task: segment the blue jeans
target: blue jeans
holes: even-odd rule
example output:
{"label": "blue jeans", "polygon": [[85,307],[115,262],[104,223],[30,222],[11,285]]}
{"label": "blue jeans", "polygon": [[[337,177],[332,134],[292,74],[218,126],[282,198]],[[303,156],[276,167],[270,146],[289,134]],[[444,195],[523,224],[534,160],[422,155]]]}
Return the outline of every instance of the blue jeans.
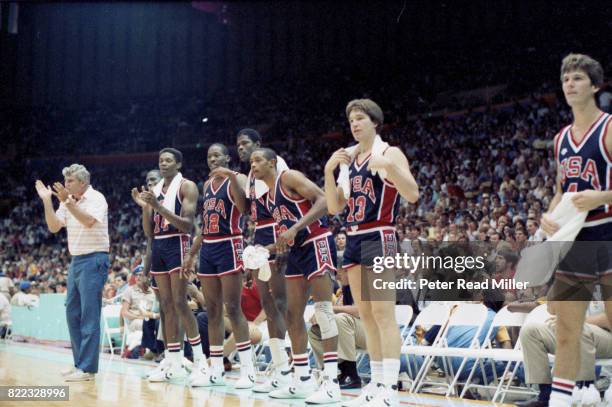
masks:
{"label": "blue jeans", "polygon": [[85,255],[73,256],[69,269],[67,285],[66,316],[71,340],[74,363],[75,367],[89,373],[97,373],[98,369],[100,341],[100,322],[102,302],[102,291],[108,275],[109,263],[108,253],[102,252],[97,252]]}

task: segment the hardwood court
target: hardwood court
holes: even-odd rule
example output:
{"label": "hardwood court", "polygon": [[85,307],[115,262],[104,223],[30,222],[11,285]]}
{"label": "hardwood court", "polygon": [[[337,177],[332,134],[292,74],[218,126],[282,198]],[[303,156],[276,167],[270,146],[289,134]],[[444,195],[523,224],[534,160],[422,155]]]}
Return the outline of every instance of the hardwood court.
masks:
{"label": "hardwood court", "polygon": [[[300,400],[284,402],[270,400],[264,395],[255,395],[249,390],[234,391],[232,382],[238,378],[233,375],[228,378],[229,386],[213,389],[191,389],[179,381],[175,383],[150,383],[142,379],[143,375],[154,366],[151,362],[144,362],[127,360],[105,354],[100,357],[100,371],[93,382],[69,383],[69,401],[44,402],[38,401],[1,401],[0,405],[4,407],[46,406],[46,405],[86,407],[95,406],[105,407],[117,403],[130,407],[147,406],[169,406],[178,407],[187,406],[210,407],[260,407],[267,406],[276,407],[306,405]],[[46,346],[0,342],[0,385],[43,386],[64,385],[60,372],[71,365],[72,356],[69,350]],[[446,398],[429,395],[401,393],[401,406],[420,406],[427,407],[450,406],[476,406],[495,405],[491,403]],[[355,396],[358,391],[347,391],[342,395]]]}

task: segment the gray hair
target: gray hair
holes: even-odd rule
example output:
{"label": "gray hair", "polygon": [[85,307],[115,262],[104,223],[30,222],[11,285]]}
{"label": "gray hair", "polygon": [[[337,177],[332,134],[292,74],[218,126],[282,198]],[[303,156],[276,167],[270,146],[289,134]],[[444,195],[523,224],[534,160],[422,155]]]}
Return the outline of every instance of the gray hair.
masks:
{"label": "gray hair", "polygon": [[62,173],[64,177],[73,176],[78,180],[86,184],[90,184],[90,174],[88,170],[83,165],[79,164],[73,164],[68,167],[63,168]]}

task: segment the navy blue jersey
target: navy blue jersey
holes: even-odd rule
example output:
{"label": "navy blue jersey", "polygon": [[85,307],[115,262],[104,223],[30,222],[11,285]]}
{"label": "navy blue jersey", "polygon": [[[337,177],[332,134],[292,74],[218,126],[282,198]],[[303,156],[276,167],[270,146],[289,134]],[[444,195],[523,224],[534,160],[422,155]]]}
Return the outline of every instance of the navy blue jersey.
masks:
{"label": "navy blue jersey", "polygon": [[349,168],[350,190],[350,195],[347,202],[346,217],[346,225],[350,228],[368,229],[377,227],[393,225],[399,212],[400,196],[395,186],[387,180],[383,181],[378,174],[374,175],[367,169],[371,154],[360,163],[357,158],[352,162]]}
{"label": "navy blue jersey", "polygon": [[202,229],[201,234],[206,238],[220,238],[233,236],[241,234],[242,230],[240,226],[240,212],[236,206],[230,192],[230,186],[231,182],[229,178],[225,178],[217,188],[214,187],[212,181],[208,181],[204,187],[204,201],[202,213]]}
{"label": "navy blue jersey", "polygon": [[[161,215],[157,212],[153,212],[154,230],[154,236],[157,237],[186,234],[176,228],[171,224]],[[175,204],[174,213],[179,216],[181,215],[182,203],[182,199],[181,190],[182,186],[186,179],[182,179],[179,189],[176,195],[176,199]],[[165,198],[165,193],[162,191],[157,197],[158,201],[162,206]]]}
{"label": "navy blue jersey", "polygon": [[[611,115],[603,113],[595,122],[587,132],[580,143],[576,142],[571,130],[571,125],[562,129],[556,141],[555,154],[560,175],[562,192],[578,192],[586,190],[596,190],[600,191],[612,189],[612,158],[606,149],[604,137],[606,133],[606,129],[612,120]],[[603,205],[588,212],[584,228],[597,226],[612,221],[612,211],[609,205]]]}
{"label": "navy blue jersey", "polygon": [[[277,225],[279,226],[278,231],[279,234],[283,233],[297,223],[312,207],[312,203],[308,200],[302,197],[295,199],[291,198],[289,194],[282,189],[281,178],[284,172],[278,175],[275,184],[274,191],[269,191],[267,195],[267,207]],[[330,234],[328,227],[328,217],[325,215],[298,232],[294,242],[289,242],[289,246],[301,246],[307,241],[323,235]]]}
{"label": "navy blue jersey", "polygon": [[272,225],[274,222],[272,216],[268,210],[266,204],[267,194],[265,194],[259,198],[256,197],[255,188],[255,178],[251,176],[249,179],[249,185],[248,196],[250,203],[250,216],[251,220],[255,222],[256,226]]}

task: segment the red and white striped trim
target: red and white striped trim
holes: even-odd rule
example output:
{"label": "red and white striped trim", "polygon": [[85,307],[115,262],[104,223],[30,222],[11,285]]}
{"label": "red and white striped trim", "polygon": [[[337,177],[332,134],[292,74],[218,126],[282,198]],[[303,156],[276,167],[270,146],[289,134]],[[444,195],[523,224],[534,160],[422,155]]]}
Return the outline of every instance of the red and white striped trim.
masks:
{"label": "red and white striped trim", "polygon": [[212,236],[208,236],[203,239],[204,244],[205,243],[214,243],[231,240],[242,237],[242,235],[238,234],[233,234],[235,235],[230,235]]}
{"label": "red and white striped trim", "polygon": [[270,218],[271,219],[267,219],[260,221],[258,221],[257,220],[255,230],[269,227],[273,227],[275,223],[274,219]]}
{"label": "red and white striped trim", "polygon": [[184,236],[189,237],[189,235],[184,233],[177,233],[173,234],[163,235],[158,235],[154,236],[154,239],[158,240],[159,239],[165,239],[175,237],[182,237]]}
{"label": "red and white striped trim", "polygon": [[347,229],[347,236],[352,236],[369,233],[375,232],[386,231],[395,231],[395,225],[384,222],[371,222],[365,224],[350,226]]}
{"label": "red and white striped trim", "polygon": [[568,140],[570,145],[577,154],[585,144],[590,137],[594,131],[601,123],[606,118],[606,114],[602,113],[594,123],[590,126],[580,143],[578,144],[574,141],[574,137],[570,125],[568,132]]}
{"label": "red and white striped trim", "polygon": [[159,275],[170,274],[175,272],[179,272],[181,269],[181,267],[179,266],[167,271],[151,271],[149,272],[153,275]]}

